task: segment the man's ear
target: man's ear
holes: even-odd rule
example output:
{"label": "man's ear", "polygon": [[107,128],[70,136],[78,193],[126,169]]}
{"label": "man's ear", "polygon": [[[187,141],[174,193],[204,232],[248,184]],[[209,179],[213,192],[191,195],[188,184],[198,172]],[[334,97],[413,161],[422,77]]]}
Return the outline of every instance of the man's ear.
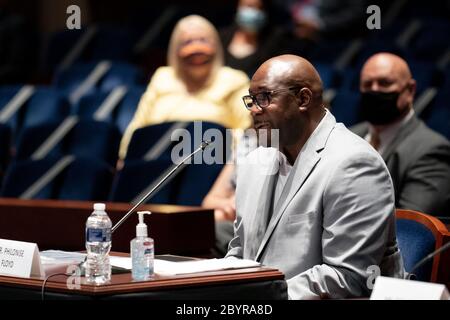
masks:
{"label": "man's ear", "polygon": [[302,88],[296,95],[297,100],[298,102],[298,106],[301,112],[302,111],[307,111],[311,103],[312,97],[312,91],[308,88]]}

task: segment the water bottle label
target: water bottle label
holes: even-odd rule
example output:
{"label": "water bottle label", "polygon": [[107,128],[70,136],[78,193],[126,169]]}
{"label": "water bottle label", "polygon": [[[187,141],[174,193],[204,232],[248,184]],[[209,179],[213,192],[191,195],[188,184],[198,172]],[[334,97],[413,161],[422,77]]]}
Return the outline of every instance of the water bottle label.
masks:
{"label": "water bottle label", "polygon": [[153,248],[146,248],[144,252],[144,255],[149,255],[153,253]]}
{"label": "water bottle label", "polygon": [[107,242],[111,241],[111,228],[103,229],[88,228],[86,231],[86,238],[88,242]]}

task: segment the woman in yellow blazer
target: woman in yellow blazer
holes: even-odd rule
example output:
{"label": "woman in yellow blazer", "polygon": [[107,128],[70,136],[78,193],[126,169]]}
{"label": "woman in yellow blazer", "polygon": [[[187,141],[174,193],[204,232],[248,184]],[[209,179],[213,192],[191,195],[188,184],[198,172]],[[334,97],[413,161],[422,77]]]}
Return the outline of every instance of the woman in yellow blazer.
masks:
{"label": "woman in yellow blazer", "polygon": [[227,67],[223,65],[223,51],[217,31],[209,21],[202,17],[195,15],[191,15],[180,20],[175,27],[170,40],[168,52],[168,66],[158,68],[154,74],[146,91],[141,98],[137,110],[122,139],[120,149],[120,158],[124,159],[132,135],[135,130],[145,126],[171,121],[194,121],[198,120],[216,123],[228,128],[239,129],[248,128],[251,124],[250,114],[244,106],[241,97],[248,94],[249,79],[244,72]]}

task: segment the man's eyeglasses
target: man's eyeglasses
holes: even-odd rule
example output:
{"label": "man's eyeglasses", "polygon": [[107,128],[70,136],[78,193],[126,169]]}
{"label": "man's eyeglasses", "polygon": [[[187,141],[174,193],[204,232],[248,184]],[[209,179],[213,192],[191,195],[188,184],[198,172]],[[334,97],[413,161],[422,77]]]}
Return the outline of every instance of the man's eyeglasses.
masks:
{"label": "man's eyeglasses", "polygon": [[298,87],[289,87],[291,88],[286,88],[275,90],[263,92],[258,93],[254,95],[247,95],[242,97],[244,103],[247,109],[250,110],[256,105],[260,108],[262,109],[267,107],[270,105],[272,96],[273,95],[277,93],[288,91],[299,90],[302,88]]}

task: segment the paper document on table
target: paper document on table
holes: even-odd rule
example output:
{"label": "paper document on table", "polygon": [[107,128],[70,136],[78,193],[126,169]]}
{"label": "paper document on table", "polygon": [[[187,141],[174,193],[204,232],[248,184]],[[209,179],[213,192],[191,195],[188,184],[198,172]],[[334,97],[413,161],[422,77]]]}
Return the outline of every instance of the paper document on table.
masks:
{"label": "paper document on table", "polygon": [[72,252],[56,250],[47,250],[39,252],[41,263],[46,275],[57,273],[70,273],[75,271],[71,266],[75,266],[75,269],[82,262],[84,261],[86,254],[78,252]]}
{"label": "paper document on table", "polygon": [[[210,259],[190,261],[178,262],[169,261],[157,259],[154,260],[154,271],[156,274],[169,275],[185,274],[201,272],[213,271],[244,268],[260,266],[260,263],[250,260],[246,260],[230,258],[224,258],[222,259]],[[131,258],[127,257],[110,256],[110,261],[111,265],[119,268],[131,270],[132,267]]]}
{"label": "paper document on table", "polygon": [[132,265],[131,258],[129,257],[111,256],[110,257],[110,262],[111,266],[118,268],[130,270],[132,269]]}
{"label": "paper document on table", "polygon": [[72,252],[56,250],[46,250],[40,252],[40,257],[42,264],[69,264],[73,263],[75,264],[79,263],[83,261],[86,255],[86,254],[78,252]]}
{"label": "paper document on table", "polygon": [[168,274],[170,275],[185,274],[201,272],[214,271],[232,269],[236,269],[260,266],[260,263],[250,260],[224,258],[222,259],[211,259],[191,261],[181,262],[173,262],[161,260],[155,260],[154,271],[158,274]]}

